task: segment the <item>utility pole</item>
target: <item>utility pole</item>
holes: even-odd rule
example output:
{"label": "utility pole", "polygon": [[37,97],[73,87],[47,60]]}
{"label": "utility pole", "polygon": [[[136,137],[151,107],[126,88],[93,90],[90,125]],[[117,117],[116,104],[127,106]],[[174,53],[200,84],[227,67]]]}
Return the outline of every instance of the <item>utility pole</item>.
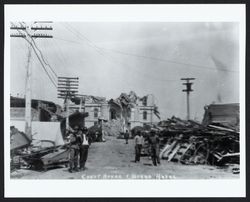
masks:
{"label": "utility pole", "polygon": [[189,82],[192,80],[195,80],[195,78],[182,78],[180,79],[185,81],[187,82],[182,84],[186,86],[186,89],[181,90],[184,92],[186,92],[187,96],[187,120],[191,119],[190,118],[190,107],[189,98],[190,92],[194,91],[191,89],[191,87],[193,83]]}
{"label": "utility pole", "polygon": [[32,107],[31,105],[32,99],[31,100],[32,95],[32,88],[31,84],[32,80],[31,75],[32,77],[32,70],[30,62],[31,62],[31,58],[32,48],[31,44],[28,44],[28,59],[26,69],[27,72],[26,77],[25,94],[25,132],[30,139],[32,139],[32,127],[31,129],[32,113],[31,109]]}
{"label": "utility pole", "polygon": [[66,128],[68,131],[69,127],[69,100],[74,97],[75,97],[77,92],[78,92],[78,88],[79,78],[77,77],[58,77],[58,98],[61,98],[65,100],[66,108]]}
{"label": "utility pole", "polygon": [[[86,112],[85,107],[86,102],[85,104],[86,101],[86,98],[85,97],[81,99],[83,99],[83,107],[84,105],[83,112],[85,116],[85,110]],[[85,119],[84,117],[83,127],[85,127]]]}
{"label": "utility pole", "polygon": [[28,137],[32,140],[32,110],[31,112],[32,106],[31,107],[32,102],[32,83],[31,85],[32,79],[32,68],[31,61],[32,53],[32,49],[34,49],[35,43],[34,39],[32,38],[52,38],[52,36],[51,35],[43,34],[39,34],[35,33],[36,31],[43,30],[50,30],[54,29],[52,27],[42,26],[36,26],[35,24],[40,22],[35,22],[28,26],[25,24],[21,23],[20,22],[18,26],[13,23],[12,24],[10,28],[12,30],[16,30],[17,32],[10,35],[12,37],[17,37],[24,38],[28,43],[28,53],[26,71],[26,75],[25,96],[25,132]]}

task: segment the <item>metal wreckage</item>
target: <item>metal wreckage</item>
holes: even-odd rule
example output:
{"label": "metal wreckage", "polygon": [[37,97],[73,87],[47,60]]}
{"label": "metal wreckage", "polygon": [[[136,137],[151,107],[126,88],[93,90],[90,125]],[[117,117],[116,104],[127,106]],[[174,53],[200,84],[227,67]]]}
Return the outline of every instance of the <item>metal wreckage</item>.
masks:
{"label": "metal wreckage", "polygon": [[[141,130],[146,140],[150,130],[156,130],[160,140],[160,158],[170,161],[185,164],[205,164],[209,165],[222,166],[226,164],[239,164],[240,155],[239,140],[239,104],[212,104],[206,107],[202,124],[192,120],[183,120],[176,117],[161,121],[155,124],[134,127],[131,131],[132,137],[135,135],[136,131]],[[68,149],[66,144],[60,145],[55,145],[51,142],[52,146],[46,147],[37,147],[33,145],[31,140],[22,132],[18,131],[13,125],[10,130],[11,142],[11,168],[12,170],[24,167],[32,169],[45,170],[59,164],[67,166],[68,162]],[[127,111],[126,109],[130,107],[135,103],[132,95],[121,94],[119,98],[115,100],[110,100],[110,102],[115,103],[123,110],[120,111],[126,115]],[[82,123],[87,114],[78,112],[73,114],[69,118],[69,122],[72,126],[77,123]],[[149,155],[148,143],[146,141],[141,154]],[[65,126],[64,118],[61,122],[61,134],[64,134]],[[100,126],[91,130],[100,130]],[[239,174],[239,169],[233,171]],[[155,112],[158,112],[157,107]]]}

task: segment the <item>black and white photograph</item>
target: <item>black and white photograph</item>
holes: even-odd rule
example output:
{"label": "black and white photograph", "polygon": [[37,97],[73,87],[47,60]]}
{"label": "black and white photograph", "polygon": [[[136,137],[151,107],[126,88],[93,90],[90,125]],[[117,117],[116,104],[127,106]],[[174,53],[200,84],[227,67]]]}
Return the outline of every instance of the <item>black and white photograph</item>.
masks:
{"label": "black and white photograph", "polygon": [[[160,182],[154,189],[160,186],[162,191],[165,183],[180,181],[189,187],[189,180],[199,180],[210,183],[217,183],[229,181],[236,184],[244,181],[245,170],[244,135],[243,125],[245,121],[242,110],[242,88],[241,83],[244,78],[244,49],[242,45],[242,20],[220,20],[198,18],[189,20],[181,11],[173,16],[182,16],[181,20],[149,18],[154,14],[147,13],[144,20],[135,18],[128,20],[124,19],[122,12],[120,19],[115,17],[119,13],[111,7],[109,17],[105,17],[106,11],[99,13],[102,8],[93,6],[93,13],[82,14],[85,10],[83,5],[74,12],[70,12],[64,16],[63,10],[58,6],[53,15],[48,5],[48,17],[44,6],[40,11],[37,5],[38,14],[19,14],[15,18],[10,17],[19,6],[7,6],[6,34],[8,55],[4,70],[8,69],[8,76],[5,82],[7,86],[8,106],[8,130],[5,130],[5,140],[9,145],[5,151],[8,158],[5,173],[11,183],[25,183],[55,182],[61,179],[67,188],[67,183],[96,183],[106,182],[110,183],[123,182],[128,186],[130,182],[154,184]],[[130,10],[127,4],[126,14],[130,16]],[[22,7],[29,12],[29,7]],[[131,16],[135,15],[132,8]],[[241,7],[236,11],[245,9]],[[161,8],[158,13],[163,13]]]}

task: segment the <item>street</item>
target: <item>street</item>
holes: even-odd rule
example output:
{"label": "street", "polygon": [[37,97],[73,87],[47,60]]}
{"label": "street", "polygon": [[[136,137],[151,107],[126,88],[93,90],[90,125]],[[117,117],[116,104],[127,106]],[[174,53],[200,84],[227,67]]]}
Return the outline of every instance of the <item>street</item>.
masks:
{"label": "street", "polygon": [[86,165],[86,169],[83,171],[69,173],[67,168],[63,166],[47,170],[49,171],[43,172],[23,169],[15,171],[11,173],[11,178],[18,179],[91,179],[163,179],[200,179],[239,178],[239,174],[233,174],[231,167],[219,167],[203,165],[185,165],[177,163],[169,162],[166,160],[161,160],[161,165],[154,167],[151,160],[148,156],[141,157],[141,161],[138,163],[134,163],[134,140],[129,139],[129,144],[125,144],[125,140],[109,136],[106,138],[106,142],[95,142],[90,146],[88,159]]}

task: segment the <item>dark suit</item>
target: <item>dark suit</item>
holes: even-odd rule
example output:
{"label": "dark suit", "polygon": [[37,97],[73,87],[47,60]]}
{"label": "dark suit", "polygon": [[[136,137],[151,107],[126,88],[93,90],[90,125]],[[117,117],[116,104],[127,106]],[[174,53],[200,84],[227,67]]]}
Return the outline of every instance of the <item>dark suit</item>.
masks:
{"label": "dark suit", "polygon": [[82,137],[83,141],[80,147],[80,169],[86,168],[85,167],[85,165],[88,157],[89,141],[87,135],[83,134],[82,133]]}
{"label": "dark suit", "polygon": [[160,140],[159,142],[159,138],[156,134],[155,136],[150,136],[149,139],[150,148],[152,161],[155,166],[158,164],[156,163],[160,164],[159,152],[160,152],[159,144]]}

